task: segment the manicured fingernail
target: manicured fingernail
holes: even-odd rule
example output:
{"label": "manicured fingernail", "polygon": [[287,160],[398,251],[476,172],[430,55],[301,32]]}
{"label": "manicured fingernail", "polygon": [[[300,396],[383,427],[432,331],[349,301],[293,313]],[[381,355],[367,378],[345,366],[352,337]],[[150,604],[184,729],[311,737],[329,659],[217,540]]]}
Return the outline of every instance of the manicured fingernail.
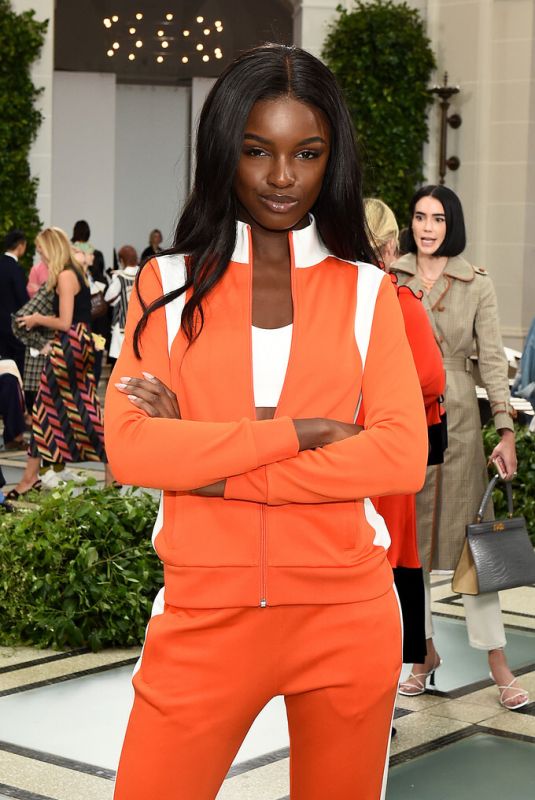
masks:
{"label": "manicured fingernail", "polygon": [[140,399],[134,395],[128,395],[128,399],[133,402],[136,402]]}
{"label": "manicured fingernail", "polygon": [[142,372],[143,376],[149,381],[152,382],[156,382],[156,377],[151,374],[147,372],[143,371]]}
{"label": "manicured fingernail", "polygon": [[120,381],[126,384],[132,379],[129,377],[125,377],[121,376],[120,379]]}
{"label": "manicured fingernail", "polygon": [[128,387],[123,383],[115,383],[115,387],[119,389],[119,390],[123,390]]}

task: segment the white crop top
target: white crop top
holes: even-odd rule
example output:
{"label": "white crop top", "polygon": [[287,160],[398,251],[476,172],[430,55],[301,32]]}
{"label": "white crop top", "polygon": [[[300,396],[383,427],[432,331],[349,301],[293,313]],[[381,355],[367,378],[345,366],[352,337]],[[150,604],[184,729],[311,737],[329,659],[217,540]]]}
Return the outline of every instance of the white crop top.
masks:
{"label": "white crop top", "polygon": [[260,407],[277,407],[284,382],[289,358],[292,336],[293,324],[282,327],[273,329],[266,329],[252,326],[253,377],[255,406]]}

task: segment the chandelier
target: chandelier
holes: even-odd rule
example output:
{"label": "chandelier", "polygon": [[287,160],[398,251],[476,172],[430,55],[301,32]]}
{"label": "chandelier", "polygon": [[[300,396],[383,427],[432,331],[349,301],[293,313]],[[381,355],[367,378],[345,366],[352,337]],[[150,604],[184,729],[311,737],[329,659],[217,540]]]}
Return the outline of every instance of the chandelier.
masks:
{"label": "chandelier", "polygon": [[116,59],[120,58],[134,63],[139,52],[148,51],[152,59],[159,64],[172,61],[187,64],[196,60],[207,64],[212,58],[219,60],[223,58],[223,51],[217,44],[219,36],[223,31],[222,20],[211,21],[199,14],[188,27],[179,26],[174,20],[174,13],[168,12],[163,20],[148,24],[143,13],[139,11],[129,17],[115,15],[103,18],[103,24],[107,31],[107,57]]}

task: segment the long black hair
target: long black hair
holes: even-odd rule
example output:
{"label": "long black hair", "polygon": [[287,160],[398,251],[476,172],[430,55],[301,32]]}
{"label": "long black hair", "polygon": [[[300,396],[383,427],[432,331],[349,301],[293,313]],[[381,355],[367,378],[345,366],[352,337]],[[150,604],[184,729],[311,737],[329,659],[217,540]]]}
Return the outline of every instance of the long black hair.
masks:
{"label": "long black hair", "polygon": [[321,191],[312,210],[321,236],[330,252],[343,259],[373,261],[373,254],[367,238],[362,197],[362,175],[353,126],[347,107],[333,74],[321,61],[300,48],[276,44],[266,44],[243,53],[221,74],[207,97],[201,113],[198,127],[196,168],[193,189],[178,222],[172,249],[165,252],[186,254],[187,274],[184,286],[157,299],[147,306],[139,293],[139,270],[135,286],[144,312],[134,333],[134,349],[139,358],[139,339],[151,313],[191,288],[193,292],[183,308],[181,326],[190,343],[199,335],[204,321],[202,301],[224,274],[233,253],[236,237],[237,202],[233,188],[235,176],[242,149],[245,125],[254,104],[259,101],[289,96],[320,109],[329,121],[331,137],[330,153]]}
{"label": "long black hair", "polygon": [[410,202],[409,207],[410,218],[407,233],[407,252],[417,253],[417,247],[412,228],[412,223],[416,205],[421,198],[429,196],[438,200],[443,205],[446,227],[446,235],[440,246],[431,256],[436,257],[453,257],[459,255],[466,248],[466,232],[462,205],[458,196],[450,189],[443,185],[431,185],[424,185],[415,193]]}

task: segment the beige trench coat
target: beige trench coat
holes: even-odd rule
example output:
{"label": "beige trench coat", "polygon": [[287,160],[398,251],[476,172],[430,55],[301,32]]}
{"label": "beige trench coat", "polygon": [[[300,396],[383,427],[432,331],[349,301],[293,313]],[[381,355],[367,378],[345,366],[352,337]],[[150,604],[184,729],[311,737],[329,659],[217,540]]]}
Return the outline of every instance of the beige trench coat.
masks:
{"label": "beige trench coat", "polygon": [[[446,373],[445,403],[448,425],[448,444],[444,464],[428,468],[425,486],[416,498],[418,542],[422,565],[427,569],[455,569],[464,541],[466,524],[473,521],[487,482],[487,473],[481,431],[480,419],[470,356],[476,353],[483,385],[487,391],[497,428],[513,429],[512,412],[509,400],[508,368],[501,341],[496,296],[492,282],[486,271],[473,266],[462,257],[449,258],[443,273],[428,295],[424,291],[422,300],[442,351]],[[390,268],[397,274],[400,285],[406,284],[415,290],[423,290],[416,269],[416,256],[408,253]],[[492,509],[487,516],[492,517]]]}

